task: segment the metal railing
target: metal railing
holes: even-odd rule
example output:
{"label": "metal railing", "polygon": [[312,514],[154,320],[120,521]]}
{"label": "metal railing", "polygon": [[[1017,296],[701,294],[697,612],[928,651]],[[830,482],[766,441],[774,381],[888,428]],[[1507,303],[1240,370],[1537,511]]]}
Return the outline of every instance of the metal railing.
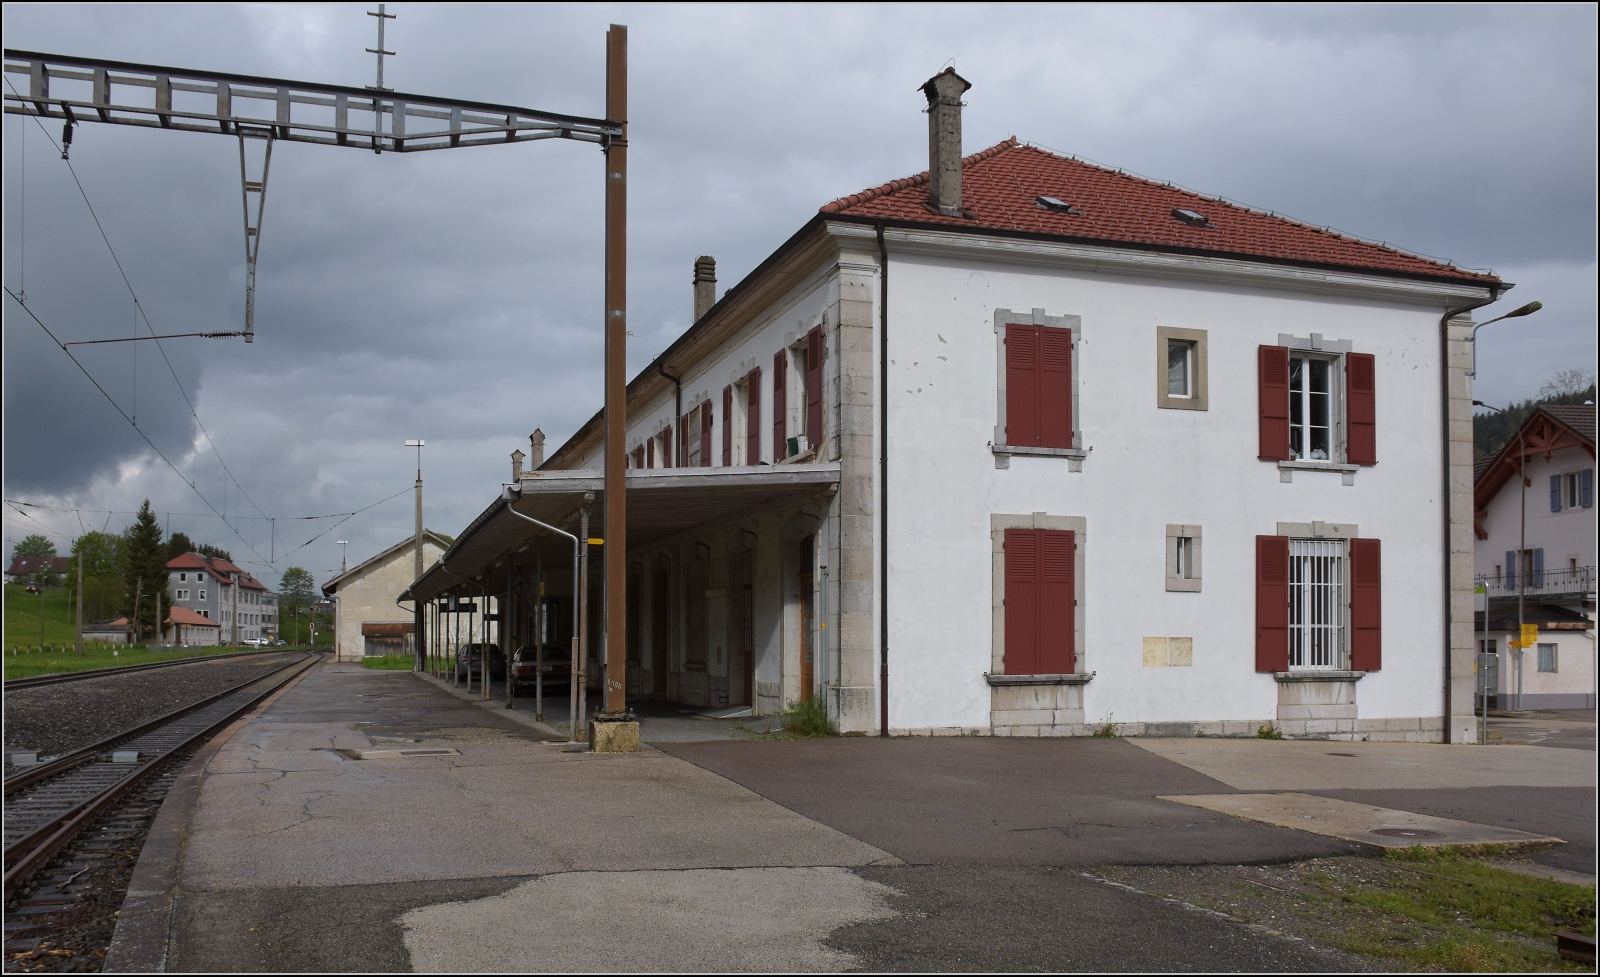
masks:
{"label": "metal railing", "polygon": [[[1594,593],[1596,588],[1596,566],[1546,570],[1529,573],[1521,584],[1520,592],[1527,596],[1547,599],[1555,597],[1576,597]],[[1476,577],[1476,586],[1483,587],[1490,598],[1515,598],[1519,592],[1519,582],[1516,574],[1482,575]]]}

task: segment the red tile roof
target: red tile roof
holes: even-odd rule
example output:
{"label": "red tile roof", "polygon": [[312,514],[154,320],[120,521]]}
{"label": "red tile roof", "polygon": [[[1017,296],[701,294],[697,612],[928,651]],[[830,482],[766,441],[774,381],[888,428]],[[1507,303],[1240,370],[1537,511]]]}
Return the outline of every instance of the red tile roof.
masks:
{"label": "red tile roof", "polygon": [[[1500,282],[1493,274],[1469,270],[1243,206],[1042,150],[1012,138],[963,159],[963,206],[969,217],[944,215],[926,207],[928,176],[925,172],[836,200],[820,208],[822,213],[950,226],[964,229],[1021,232],[1108,243],[1414,275],[1487,283]],[[1172,215],[1175,208],[1194,211],[1208,218],[1210,227],[1187,225]],[[1073,214],[1047,209],[1036,201],[1042,195],[1057,198],[1081,213]]]}
{"label": "red tile roof", "polygon": [[220,624],[194,611],[180,607],[171,607],[166,623],[187,626],[220,627]]}

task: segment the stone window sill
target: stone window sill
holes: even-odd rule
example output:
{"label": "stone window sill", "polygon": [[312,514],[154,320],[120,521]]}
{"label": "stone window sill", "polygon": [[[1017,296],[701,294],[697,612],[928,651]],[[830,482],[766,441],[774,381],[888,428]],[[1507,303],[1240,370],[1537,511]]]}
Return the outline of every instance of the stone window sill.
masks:
{"label": "stone window sill", "polygon": [[1280,683],[1311,682],[1351,682],[1358,681],[1368,673],[1364,671],[1332,670],[1301,670],[1285,672],[1273,672],[1273,678]]}
{"label": "stone window sill", "polygon": [[682,667],[685,672],[704,672],[708,670],[707,664],[702,662],[685,662]]}
{"label": "stone window sill", "polygon": [[991,442],[990,446],[995,458],[996,468],[1009,468],[1010,457],[1014,455],[1045,457],[1061,457],[1068,459],[1068,471],[1081,472],[1083,459],[1089,454],[1088,450],[1076,448],[1061,448],[1011,445]]}
{"label": "stone window sill", "polygon": [[1353,485],[1356,473],[1362,466],[1328,461],[1297,461],[1277,461],[1281,482],[1292,482],[1295,471],[1340,473],[1343,485]]}
{"label": "stone window sill", "polygon": [[992,686],[1009,686],[1082,685],[1087,684],[1095,673],[1040,674],[1030,674],[1014,675],[985,673],[986,682]]}

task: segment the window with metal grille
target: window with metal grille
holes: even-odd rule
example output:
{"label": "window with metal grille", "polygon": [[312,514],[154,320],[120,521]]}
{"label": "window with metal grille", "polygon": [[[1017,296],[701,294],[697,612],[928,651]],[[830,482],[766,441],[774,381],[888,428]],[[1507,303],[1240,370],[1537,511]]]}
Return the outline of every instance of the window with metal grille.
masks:
{"label": "window with metal grille", "polygon": [[1344,577],[1345,543],[1341,540],[1318,540],[1290,539],[1289,544],[1289,665],[1291,669],[1339,669],[1343,667],[1344,628]]}

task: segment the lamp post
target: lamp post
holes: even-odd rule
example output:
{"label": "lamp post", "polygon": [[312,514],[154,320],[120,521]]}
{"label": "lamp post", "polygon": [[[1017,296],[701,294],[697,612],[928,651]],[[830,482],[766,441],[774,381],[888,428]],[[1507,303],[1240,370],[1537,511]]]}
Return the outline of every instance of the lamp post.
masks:
{"label": "lamp post", "polygon": [[[417,468],[415,486],[415,511],[414,566],[413,581],[419,579],[423,572],[423,523],[421,450],[426,445],[423,439],[407,439],[404,445],[417,448]],[[414,601],[414,669],[420,671],[425,669],[426,641],[421,601]]]}
{"label": "lamp post", "polygon": [[1469,341],[1472,346],[1472,368],[1468,375],[1471,379],[1476,377],[1476,335],[1478,330],[1488,325],[1507,319],[1527,316],[1542,309],[1542,301],[1533,301],[1501,316],[1474,325]]}
{"label": "lamp post", "polygon": [[[1528,481],[1525,470],[1527,455],[1521,425],[1515,431],[1518,442],[1518,455],[1517,472],[1521,485],[1519,527],[1519,544],[1515,559],[1516,568],[1507,567],[1516,574],[1517,586],[1518,627],[1516,639],[1518,643],[1515,663],[1517,684],[1516,703],[1517,711],[1521,709],[1523,663],[1522,630],[1524,619],[1525,597],[1527,577],[1532,568],[1531,560],[1524,565],[1526,518],[1526,502]],[[1473,406],[1480,406],[1509,417],[1508,411],[1474,399]],[[1487,631],[1488,608],[1485,604],[1485,626]],[[1485,742],[1486,738],[1486,702],[1485,698]]]}

